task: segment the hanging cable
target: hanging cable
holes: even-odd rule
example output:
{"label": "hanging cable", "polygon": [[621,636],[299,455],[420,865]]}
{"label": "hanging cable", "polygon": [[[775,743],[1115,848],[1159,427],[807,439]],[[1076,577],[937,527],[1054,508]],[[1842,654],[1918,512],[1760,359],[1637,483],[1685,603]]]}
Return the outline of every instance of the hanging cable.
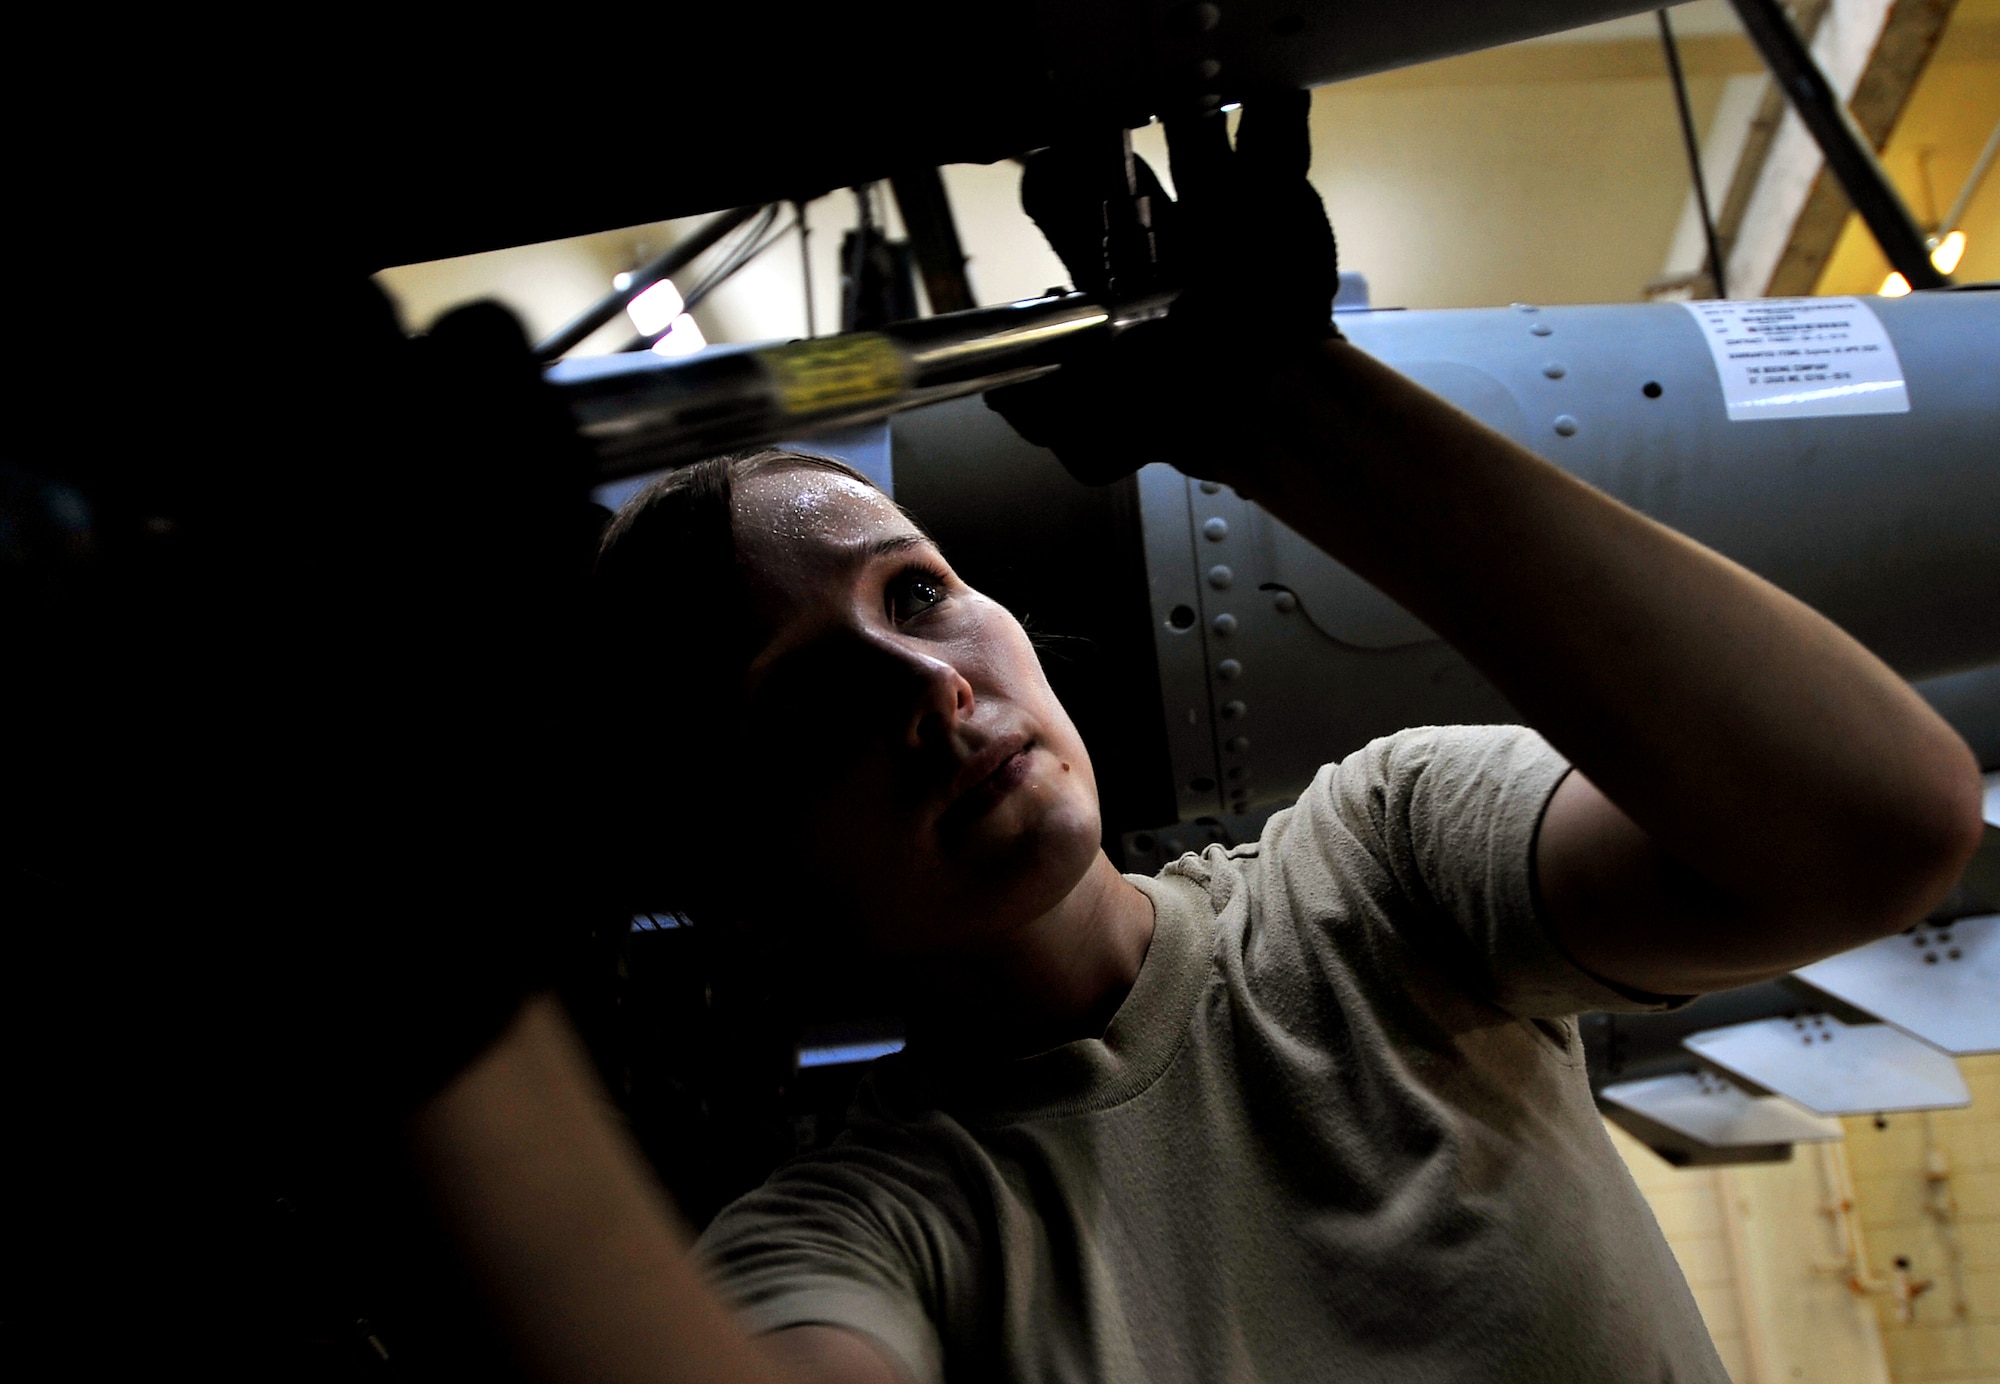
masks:
{"label": "hanging cable", "polygon": [[1996,151],[2000,151],[2000,122],[1997,122],[1953,204],[1937,227],[1940,235],[1957,228],[1978,188],[1995,159]]}
{"label": "hanging cable", "polygon": [[878,236],[872,199],[875,184],[865,184],[851,189],[857,204],[857,227],[850,237],[850,250],[843,260],[842,302],[840,327],[843,332],[855,331],[860,319],[863,266]]}
{"label": "hanging cable", "polygon": [[721,213],[697,228],[690,236],[653,261],[633,271],[624,288],[614,290],[535,347],[535,357],[544,362],[558,359],[628,307],[632,300],[661,279],[669,277],[760,212],[760,208],[752,204]]}
{"label": "hanging cable", "polygon": [[1724,263],[1701,164],[1699,143],[1692,116],[1678,48],[1667,10],[1661,7],[1656,12],[1663,47],[1676,100],[1686,153],[1705,237],[1715,298],[1727,298]]}
{"label": "hanging cable", "polygon": [[809,240],[810,231],[806,216],[806,202],[798,199],[794,204],[796,211],[796,223],[799,230],[806,324],[805,336],[809,339],[816,337],[816,328]]}
{"label": "hanging cable", "polygon": [[770,244],[769,233],[778,216],[778,206],[774,203],[764,208],[757,218],[747,225],[732,244],[725,249],[712,267],[704,273],[684,295],[684,312],[735,273]]}
{"label": "hanging cable", "polygon": [[[715,284],[702,286],[704,293],[719,285],[722,279],[733,275],[761,255],[773,245],[800,227],[798,221],[794,220],[770,230],[755,244],[746,249],[727,269],[726,274],[717,275]],[[775,208],[772,222],[776,221]]]}
{"label": "hanging cable", "polygon": [[[778,214],[778,204],[772,204],[750,228],[751,234],[746,236],[683,295],[681,314],[689,314],[708,296],[801,223],[797,220],[772,230]],[[670,333],[670,327],[657,333],[640,335],[626,350],[648,349]]]}

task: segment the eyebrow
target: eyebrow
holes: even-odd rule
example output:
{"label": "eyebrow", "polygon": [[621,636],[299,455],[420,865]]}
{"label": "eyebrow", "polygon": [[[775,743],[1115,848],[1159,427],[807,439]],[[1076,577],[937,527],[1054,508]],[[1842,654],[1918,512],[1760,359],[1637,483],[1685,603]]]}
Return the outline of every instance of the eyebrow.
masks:
{"label": "eyebrow", "polygon": [[842,554],[839,561],[843,570],[857,569],[876,559],[917,548],[933,546],[933,540],[919,532],[908,532],[879,539],[864,545],[857,545]]}
{"label": "eyebrow", "polygon": [[909,550],[916,547],[930,546],[932,541],[927,536],[920,533],[913,532],[881,539],[870,545],[868,549],[868,556],[872,558]]}

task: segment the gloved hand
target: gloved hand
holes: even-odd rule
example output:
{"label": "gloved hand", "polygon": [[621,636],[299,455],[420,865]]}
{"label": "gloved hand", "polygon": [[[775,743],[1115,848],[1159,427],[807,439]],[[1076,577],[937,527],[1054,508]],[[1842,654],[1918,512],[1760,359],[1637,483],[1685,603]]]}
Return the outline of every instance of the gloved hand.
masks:
{"label": "gloved hand", "polygon": [[1023,202],[1082,291],[1126,299],[1158,287],[1180,289],[1165,319],[1130,329],[1041,378],[988,392],[987,399],[1027,440],[1051,448],[1079,480],[1102,485],[1159,459],[1194,474],[1223,475],[1231,451],[1245,445],[1253,421],[1241,407],[1282,362],[1337,334],[1330,317],[1338,282],[1337,248],[1324,208],[1306,176],[1309,164],[1308,93],[1294,90],[1246,103],[1232,151],[1222,113],[1168,118],[1166,131],[1180,201],[1168,201],[1142,160],[1134,171],[1140,196],[1151,196],[1151,237],[1118,213],[1132,201],[1116,166],[1100,159],[1094,167],[1065,149],[1032,155],[1023,180]]}
{"label": "gloved hand", "polygon": [[[151,430],[128,448],[116,429],[50,453],[72,464],[59,476],[95,517],[88,549],[27,553],[15,597],[15,692],[26,734],[9,770],[29,822],[0,846],[0,915],[16,877],[46,881],[75,938],[97,948],[103,918],[153,920],[120,943],[137,993],[104,1008],[220,1089],[292,1097],[334,1119],[415,1101],[500,1025],[525,985],[547,983],[540,956],[559,949],[590,890],[579,820],[589,746],[579,612],[597,534],[587,495],[592,461],[509,314],[492,304],[460,310],[412,341],[368,281],[307,271],[286,284],[309,328],[282,349],[181,350],[153,376],[173,407],[122,409]],[[67,966],[60,950],[37,962],[38,985]]]}
{"label": "gloved hand", "polygon": [[[521,989],[550,982],[544,954],[562,949],[589,897],[579,869],[587,744],[582,602],[598,524],[588,500],[591,458],[509,312],[489,302],[455,310],[418,339],[405,338],[380,304],[348,306],[336,385],[300,388],[301,403],[340,396],[344,414],[329,427],[339,450],[277,527],[284,548],[259,566],[273,610],[268,641],[242,671],[262,688],[260,745],[272,768],[259,866],[281,880],[317,879],[308,915],[324,911],[342,939],[351,992],[367,995],[373,1046],[400,1054],[371,1068],[355,1035],[337,1076],[417,1094],[467,1057],[511,1008]],[[352,1022],[350,1005],[338,1004],[325,1022]],[[244,779],[267,778],[253,763]]]}

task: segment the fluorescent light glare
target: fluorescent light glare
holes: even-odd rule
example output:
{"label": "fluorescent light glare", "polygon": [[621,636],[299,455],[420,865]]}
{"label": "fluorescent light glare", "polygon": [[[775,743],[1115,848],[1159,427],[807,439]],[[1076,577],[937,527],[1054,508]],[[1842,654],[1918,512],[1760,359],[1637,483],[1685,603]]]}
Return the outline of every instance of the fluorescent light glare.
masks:
{"label": "fluorescent light glare", "polygon": [[627,306],[627,311],[637,331],[642,335],[650,337],[670,329],[682,312],[684,304],[682,296],[670,279],[661,279],[633,298]]}
{"label": "fluorescent light glare", "polygon": [[1889,297],[1899,297],[1908,295],[1911,291],[1909,284],[1901,272],[1891,272],[1878,290],[1878,296]]}
{"label": "fluorescent light glare", "polygon": [[900,1051],[904,1046],[903,1039],[884,1039],[873,1041],[805,1047],[798,1049],[797,1063],[800,1069],[865,1062]]}
{"label": "fluorescent light glare", "polygon": [[698,325],[689,314],[681,313],[673,318],[667,331],[651,348],[654,353],[669,357],[686,356],[700,351],[708,345]]}
{"label": "fluorescent light glare", "polygon": [[615,291],[622,292],[629,286],[632,280],[631,272],[621,271],[613,276],[612,285]]}
{"label": "fluorescent light glare", "polygon": [[1935,267],[1942,273],[1949,274],[1955,271],[1963,256],[1966,245],[1966,237],[1962,231],[1953,230],[1934,244],[1930,251],[1930,257]]}

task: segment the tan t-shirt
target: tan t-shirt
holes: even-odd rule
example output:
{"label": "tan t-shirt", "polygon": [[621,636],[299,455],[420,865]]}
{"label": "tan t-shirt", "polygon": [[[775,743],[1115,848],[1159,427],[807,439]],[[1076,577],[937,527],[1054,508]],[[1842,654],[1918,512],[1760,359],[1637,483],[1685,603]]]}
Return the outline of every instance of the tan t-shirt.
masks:
{"label": "tan t-shirt", "polygon": [[1136,984],[1103,1036],[983,1070],[930,1070],[914,1051],[880,1061],[864,1083],[847,1130],[831,1148],[792,1163],[720,1215],[700,1242],[718,1280],[759,1329],[825,1322],[872,1335],[916,1381],[1430,1381],[1726,1384],[1726,1376],[1659,1228],[1605,1134],[1592,1102],[1572,1013],[1645,1007],[1579,971],[1537,922],[1529,865],[1535,826],[1566,766],[1537,735],[1514,728],[1430,728],[1383,739],[1320,773],[1296,806],[1273,817],[1258,843],[1182,857],[1154,879],[1131,877],[1156,903],[1157,929]]}

